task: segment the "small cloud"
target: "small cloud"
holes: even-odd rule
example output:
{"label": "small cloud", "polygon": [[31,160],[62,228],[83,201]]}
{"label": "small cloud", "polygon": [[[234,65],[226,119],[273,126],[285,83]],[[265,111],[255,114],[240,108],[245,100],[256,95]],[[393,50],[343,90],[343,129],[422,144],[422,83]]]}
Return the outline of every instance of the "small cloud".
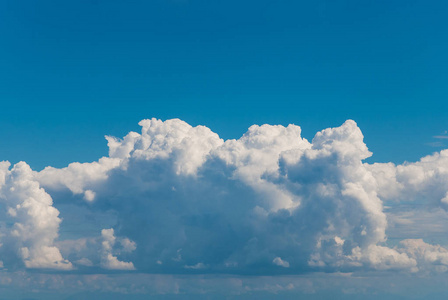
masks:
{"label": "small cloud", "polygon": [[289,262],[283,260],[279,257],[275,257],[277,258],[274,258],[273,262],[275,265],[287,268],[291,267],[290,266]]}
{"label": "small cloud", "polygon": [[177,250],[177,254],[176,256],[172,258],[172,260],[177,262],[182,260],[182,256],[181,254],[182,248],[181,248]]}
{"label": "small cloud", "polygon": [[202,264],[204,263],[199,262],[201,263],[198,263],[194,265],[185,265],[184,268],[187,269],[204,269],[208,267],[209,266]]}
{"label": "small cloud", "polygon": [[445,131],[441,134],[433,136],[433,138],[438,140],[439,141],[432,142],[425,144],[431,147],[445,147],[444,140],[448,140],[448,131]]}
{"label": "small cloud", "polygon": [[112,254],[116,239],[113,228],[108,229],[103,229],[101,232],[101,236],[103,240],[101,246],[102,244],[101,257],[101,266],[106,269],[113,270],[136,270],[132,262],[128,262],[120,261],[117,257]]}
{"label": "small cloud", "polygon": [[121,245],[122,245],[124,253],[125,252],[131,252],[135,250],[136,248],[136,244],[135,242],[128,239],[128,238],[124,238],[120,240]]}
{"label": "small cloud", "polygon": [[95,200],[95,196],[96,196],[95,192],[94,192],[90,190],[86,190],[84,193],[84,199],[89,202],[93,202],[91,201]]}
{"label": "small cloud", "polygon": [[444,145],[442,142],[438,141],[436,142],[427,143],[425,144],[431,147],[443,147]]}
{"label": "small cloud", "polygon": [[90,260],[86,258],[81,258],[83,259],[80,259],[74,262],[77,263],[75,264],[86,266],[93,266],[92,260],[91,262]]}

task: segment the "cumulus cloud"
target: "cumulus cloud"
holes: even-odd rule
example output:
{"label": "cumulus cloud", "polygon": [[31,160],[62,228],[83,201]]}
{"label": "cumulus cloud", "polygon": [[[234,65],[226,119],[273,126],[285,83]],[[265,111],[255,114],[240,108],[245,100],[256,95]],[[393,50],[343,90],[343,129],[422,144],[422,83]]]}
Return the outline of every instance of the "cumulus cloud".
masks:
{"label": "cumulus cloud", "polygon": [[446,199],[448,191],[448,150],[442,150],[440,152],[424,157],[420,161],[413,163],[406,163],[397,166],[391,163],[383,164],[377,163],[366,166],[374,175],[378,183],[378,191],[383,200],[389,203],[398,202],[411,202],[419,204],[431,205],[435,207],[442,207],[446,209]]}
{"label": "cumulus cloud", "polygon": [[289,268],[290,265],[289,262],[283,260],[279,257],[275,257],[277,258],[274,258],[273,262],[275,265],[287,268]]}
{"label": "cumulus cloud", "polygon": [[[109,155],[91,163],[73,163],[62,169],[48,167],[40,172],[34,172],[23,162],[9,170],[9,163],[2,164],[0,180],[5,216],[15,221],[14,225],[2,224],[2,248],[8,259],[14,252],[27,268],[73,268],[65,256],[78,268],[102,268],[108,270],[138,270],[144,272],[179,273],[192,272],[249,274],[298,273],[322,270],[332,272],[364,270],[398,270],[410,272],[437,270],[442,273],[446,267],[446,248],[428,244],[419,239],[407,239],[395,246],[388,243],[388,217],[395,224],[404,218],[389,213],[384,204],[418,202],[431,207],[445,207],[448,202],[448,149],[424,158],[419,162],[400,165],[388,164],[367,164],[362,161],[372,155],[363,141],[363,134],[354,121],[348,120],[339,127],[326,129],[317,133],[311,142],[301,137],[301,128],[295,125],[284,126],[254,125],[239,139],[225,141],[205,126],[193,127],[178,119],[164,121],[153,119],[140,121],[141,133],[131,132],[122,139],[107,136]],[[97,218],[92,222],[96,236],[58,237],[59,225],[67,230],[81,227],[71,218],[59,219],[57,206],[70,205]],[[113,223],[104,226],[106,216]]]}
{"label": "cumulus cloud", "polygon": [[[103,268],[114,270],[134,270],[135,268],[132,262],[128,262],[120,261],[117,257],[113,255],[113,249],[116,241],[116,237],[114,235],[114,231],[111,227],[111,229],[103,229],[101,232],[102,239],[101,264]],[[133,251],[135,248],[135,243],[131,243],[127,238],[125,244],[127,246],[126,251]],[[133,245],[130,249],[129,245]]]}
{"label": "cumulus cloud", "polygon": [[53,243],[58,236],[58,231],[61,220],[58,216],[60,212],[52,206],[52,199],[33,177],[32,169],[24,162],[18,163],[9,171],[9,163],[1,163],[1,174],[0,203],[2,204],[1,221],[1,234],[2,246],[0,249],[3,257],[12,257],[12,260],[4,261],[14,268],[14,260],[18,258],[28,268],[46,268],[67,270],[72,269],[72,264],[63,258],[59,250]]}
{"label": "cumulus cloud", "polygon": [[410,257],[419,263],[419,268],[427,271],[446,272],[448,269],[448,250],[440,245],[431,245],[425,242],[421,239],[408,239],[400,242],[402,248],[398,251],[405,253]]}

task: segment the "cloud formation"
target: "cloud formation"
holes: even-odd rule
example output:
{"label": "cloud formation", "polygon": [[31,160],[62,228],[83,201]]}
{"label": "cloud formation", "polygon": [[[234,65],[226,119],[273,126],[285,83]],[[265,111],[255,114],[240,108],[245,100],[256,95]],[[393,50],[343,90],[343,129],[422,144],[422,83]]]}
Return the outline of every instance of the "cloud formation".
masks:
{"label": "cloud formation", "polygon": [[0,249],[1,257],[10,259],[3,264],[13,266],[18,263],[16,259],[20,259],[26,268],[46,268],[66,270],[72,269],[72,264],[63,258],[59,250],[53,243],[58,236],[58,231],[61,220],[58,216],[60,212],[52,206],[52,199],[49,194],[45,192],[34,178],[32,171],[26,163],[21,162],[17,164],[9,171],[10,164],[4,161],[0,167],[0,181],[1,185],[0,194],[2,209],[0,213],[1,217],[1,239],[2,245]]}
{"label": "cloud formation", "polygon": [[[326,129],[317,133],[311,142],[301,137],[300,126],[253,125],[240,139],[225,141],[205,126],[193,127],[178,119],[163,121],[152,119],[140,121],[141,133],[131,132],[122,139],[107,136],[109,155],[91,163],[73,163],[62,169],[48,167],[36,173],[22,162],[12,167],[6,162],[2,163],[0,183],[2,218],[0,251],[3,264],[9,268],[33,268],[113,270],[170,273],[296,274],[314,271],[338,272],[399,270],[405,272],[445,272],[448,268],[447,250],[442,246],[425,243],[420,237],[405,239],[394,246],[388,240],[388,218],[397,221],[398,217],[389,214],[385,205],[419,202],[426,209],[444,209],[448,207],[448,149],[424,158],[418,162],[399,165],[389,164],[367,164],[362,161],[372,155],[363,141],[362,132],[354,121],[348,120],[339,127]],[[93,217],[89,231],[74,230],[83,226],[67,216],[61,224],[58,207],[68,214],[88,215]],[[61,232],[76,232],[78,236],[58,235],[61,226]]]}

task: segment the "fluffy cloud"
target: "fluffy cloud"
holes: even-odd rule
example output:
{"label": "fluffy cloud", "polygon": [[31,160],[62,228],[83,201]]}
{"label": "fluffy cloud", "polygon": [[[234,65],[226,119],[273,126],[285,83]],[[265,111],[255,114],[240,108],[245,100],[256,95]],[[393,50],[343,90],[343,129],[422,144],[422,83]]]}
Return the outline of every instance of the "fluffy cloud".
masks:
{"label": "fluffy cloud", "polygon": [[[132,262],[128,262],[120,261],[117,257],[113,255],[113,248],[117,239],[114,235],[114,231],[111,227],[111,229],[104,229],[100,232],[103,240],[102,242],[101,261],[101,266],[107,269],[116,270],[134,270],[135,268]],[[135,250],[135,244],[128,239],[126,239],[124,243],[126,251],[131,251]]]}
{"label": "fluffy cloud", "polygon": [[400,242],[402,248],[398,250],[405,253],[410,257],[419,263],[419,267],[423,270],[427,271],[446,272],[448,269],[448,250],[443,247],[439,245],[431,245],[426,243],[421,239],[408,239]]}
{"label": "fluffy cloud", "polygon": [[58,236],[58,231],[61,220],[58,216],[60,212],[52,206],[52,199],[33,177],[32,171],[26,163],[20,162],[8,171],[9,163],[2,163],[1,168],[1,176],[0,203],[2,204],[1,219],[1,234],[2,246],[0,249],[3,257],[13,257],[4,263],[11,267],[15,267],[16,259],[20,259],[23,264],[28,268],[46,268],[68,270],[72,268],[72,264],[63,258],[59,250],[53,243]]}
{"label": "fluffy cloud", "polygon": [[287,268],[289,268],[289,262],[283,260],[279,257],[275,257],[277,258],[274,258],[273,262],[275,265]]}
{"label": "fluffy cloud", "polygon": [[304,241],[307,235],[312,258],[310,264],[314,266],[360,266],[361,262],[358,252],[368,252],[381,249],[370,247],[386,241],[385,231],[387,224],[386,217],[382,210],[382,202],[377,196],[375,179],[365,167],[361,161],[371,155],[364,143],[362,134],[354,121],[347,121],[340,128],[327,129],[317,134],[313,140],[311,149],[288,151],[281,156],[280,161],[285,185],[302,199],[300,205],[293,213],[296,226],[303,229],[300,231],[296,230],[297,239]]}
{"label": "fluffy cloud", "polygon": [[[205,126],[193,127],[178,119],[164,121],[153,119],[141,121],[142,133],[131,132],[122,139],[107,137],[110,155],[91,163],[73,163],[62,169],[48,167],[40,172],[33,172],[22,162],[9,170],[9,163],[3,163],[0,179],[4,215],[15,222],[2,224],[3,261],[7,265],[15,254],[27,268],[100,268],[108,270],[134,270],[154,273],[226,273],[251,274],[298,273],[321,270],[328,272],[374,270],[399,270],[408,272],[446,270],[446,248],[430,245],[418,239],[408,239],[394,246],[387,242],[388,213],[382,204],[418,201],[429,207],[445,206],[448,201],[448,152],[444,151],[425,158],[416,163],[400,165],[363,163],[371,154],[363,141],[363,134],[354,121],[348,120],[342,126],[319,131],[311,142],[302,138],[300,126],[253,125],[240,139],[225,141]],[[76,229],[85,225],[77,222],[87,214],[92,217],[88,234]],[[57,241],[59,225],[68,232],[79,232],[76,238],[62,235]],[[67,216],[61,224],[57,207],[67,214],[78,214],[79,218]],[[388,215],[395,223],[399,217]]]}
{"label": "fluffy cloud", "polygon": [[383,200],[389,203],[398,202],[411,202],[421,204],[436,206],[440,206],[444,208],[448,208],[448,150],[442,150],[441,152],[430,155],[423,158],[419,161],[414,163],[406,163],[397,166],[391,163],[382,164],[378,163],[366,166],[374,175],[378,183],[378,190]]}

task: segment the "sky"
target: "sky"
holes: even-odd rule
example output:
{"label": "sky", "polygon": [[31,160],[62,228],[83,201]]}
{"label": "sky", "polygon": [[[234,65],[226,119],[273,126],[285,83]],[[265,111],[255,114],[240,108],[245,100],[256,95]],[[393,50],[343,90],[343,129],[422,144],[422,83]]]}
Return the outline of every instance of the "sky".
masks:
{"label": "sky", "polygon": [[251,124],[296,124],[301,126],[306,137],[311,139],[316,131],[341,124],[347,119],[354,119],[361,127],[374,154],[371,161],[394,162],[412,161],[443,148],[441,141],[433,138],[448,130],[445,77],[447,68],[446,15],[448,5],[442,1],[213,1],[157,0],[124,2],[120,1],[0,1],[0,53],[1,65],[0,82],[2,139],[4,143],[0,155],[13,162],[24,160],[39,170],[49,165],[62,167],[73,161],[91,162],[106,153],[103,135],[123,136],[130,130],[138,130],[137,123],[144,118],[179,118],[193,125],[206,125],[224,138],[239,138]]}
{"label": "sky", "polygon": [[442,1],[250,1],[155,0],[151,1],[1,1],[0,6],[0,141],[0,258],[0,292],[5,299],[115,299],[146,299],[149,295],[156,299],[265,299],[284,298],[325,299],[422,298],[445,299],[448,280],[448,149],[447,55],[448,2]]}

